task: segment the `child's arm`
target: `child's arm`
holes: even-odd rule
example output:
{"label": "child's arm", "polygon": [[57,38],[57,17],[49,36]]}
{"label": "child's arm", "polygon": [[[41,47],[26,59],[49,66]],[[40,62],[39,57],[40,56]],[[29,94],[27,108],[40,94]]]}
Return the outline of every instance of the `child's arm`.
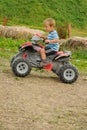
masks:
{"label": "child's arm", "polygon": [[60,40],[58,39],[54,39],[52,40],[45,40],[46,43],[53,43],[51,44],[58,42],[59,44]]}
{"label": "child's arm", "polygon": [[47,36],[40,36],[41,39],[42,37],[45,41],[47,38]]}

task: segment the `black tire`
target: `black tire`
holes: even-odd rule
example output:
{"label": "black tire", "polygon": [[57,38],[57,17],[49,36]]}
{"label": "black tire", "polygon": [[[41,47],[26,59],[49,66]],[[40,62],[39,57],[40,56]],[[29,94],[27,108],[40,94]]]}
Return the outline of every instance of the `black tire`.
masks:
{"label": "black tire", "polygon": [[13,57],[12,58],[10,62],[10,65],[11,67],[15,59],[20,58],[20,54],[22,54],[20,52],[18,53]]}
{"label": "black tire", "polygon": [[27,59],[21,58],[17,58],[19,59],[15,60],[12,66],[12,69],[15,75],[19,77],[24,77],[28,75],[31,71],[31,66],[30,68],[29,61]]}
{"label": "black tire", "polygon": [[78,77],[78,71],[73,65],[67,64],[65,65],[60,68],[59,75],[61,81],[65,83],[72,83],[76,81]]}
{"label": "black tire", "polygon": [[14,60],[15,60],[15,56],[11,59],[10,64],[11,68]]}

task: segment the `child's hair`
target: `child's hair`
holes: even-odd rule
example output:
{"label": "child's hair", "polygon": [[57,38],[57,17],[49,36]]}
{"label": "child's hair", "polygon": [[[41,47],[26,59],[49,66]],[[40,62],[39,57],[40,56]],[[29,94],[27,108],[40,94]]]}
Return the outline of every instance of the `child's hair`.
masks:
{"label": "child's hair", "polygon": [[46,18],[48,19],[44,20],[44,25],[47,24],[50,26],[51,26],[55,27],[56,25],[55,20],[52,18]]}

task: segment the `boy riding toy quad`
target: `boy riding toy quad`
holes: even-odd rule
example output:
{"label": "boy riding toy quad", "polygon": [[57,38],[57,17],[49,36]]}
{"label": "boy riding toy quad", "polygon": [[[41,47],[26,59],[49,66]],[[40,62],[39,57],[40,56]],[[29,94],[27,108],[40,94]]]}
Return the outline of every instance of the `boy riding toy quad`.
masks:
{"label": "boy riding toy quad", "polygon": [[43,48],[44,46],[38,43],[39,41],[44,40],[38,36],[40,35],[34,35],[32,38],[32,42],[27,42],[22,45],[19,49],[19,51],[11,60],[11,65],[13,72],[16,76],[23,77],[27,76],[31,72],[32,68],[35,68],[48,70],[52,71],[57,75],[58,75],[61,81],[65,83],[72,83],[76,81],[78,77],[78,72],[75,66],[72,65],[69,60],[70,60],[71,54],[71,52],[70,51],[60,52],[61,51],[54,53],[56,54],[53,54],[47,55],[47,59],[48,63],[47,66],[41,66],[42,59],[40,53],[38,53],[37,48],[38,47]]}

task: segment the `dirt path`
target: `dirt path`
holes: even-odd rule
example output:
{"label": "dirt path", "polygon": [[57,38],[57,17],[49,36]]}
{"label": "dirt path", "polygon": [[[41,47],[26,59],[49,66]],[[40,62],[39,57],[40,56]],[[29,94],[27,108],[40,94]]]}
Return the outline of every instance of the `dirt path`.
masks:
{"label": "dirt path", "polygon": [[87,77],[84,75],[80,75],[78,81],[73,84],[66,84],[62,83],[56,75],[50,72],[49,73],[45,72],[32,71],[30,75],[24,78],[19,78],[14,76],[9,65],[9,62],[6,60],[3,61],[1,57],[0,59],[0,130],[87,130]]}

